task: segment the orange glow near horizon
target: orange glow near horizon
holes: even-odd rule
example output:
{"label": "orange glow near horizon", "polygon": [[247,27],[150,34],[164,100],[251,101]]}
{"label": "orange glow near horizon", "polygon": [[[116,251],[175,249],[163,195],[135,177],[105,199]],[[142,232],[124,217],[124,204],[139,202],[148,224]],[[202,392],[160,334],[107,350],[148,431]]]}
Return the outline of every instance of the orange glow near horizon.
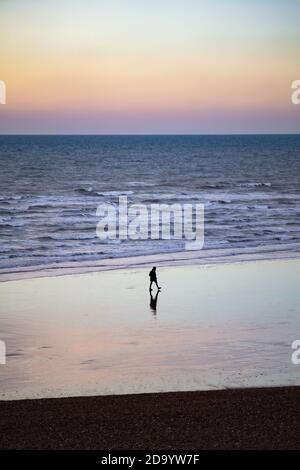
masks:
{"label": "orange glow near horizon", "polygon": [[[117,122],[115,132],[122,131],[120,115],[131,115],[133,130],[135,119],[159,116],[176,114],[178,122],[174,131],[180,130],[180,123],[187,115],[204,117],[204,113],[214,113],[217,119],[221,113],[236,113],[243,116],[249,112],[280,112],[294,120],[295,110],[290,107],[290,85],[300,71],[298,64],[300,37],[294,17],[292,2],[255,2],[248,8],[237,0],[232,0],[225,6],[219,0],[199,2],[188,0],[191,9],[183,8],[182,1],[168,2],[160,9],[156,0],[151,6],[138,4],[135,0],[120,2],[92,2],[88,10],[83,1],[75,1],[74,6],[67,0],[41,3],[31,0],[25,4],[18,0],[10,2],[4,1],[0,8],[2,14],[0,39],[1,75],[7,86],[7,105],[0,118],[5,131],[23,131],[14,126],[13,116],[42,113],[47,121],[47,112],[53,119],[53,112],[61,122],[63,115],[74,113],[76,118],[90,114],[90,120],[99,113],[102,117],[115,115]],[[268,15],[268,25],[263,14]],[[9,118],[6,125],[5,113]]]}

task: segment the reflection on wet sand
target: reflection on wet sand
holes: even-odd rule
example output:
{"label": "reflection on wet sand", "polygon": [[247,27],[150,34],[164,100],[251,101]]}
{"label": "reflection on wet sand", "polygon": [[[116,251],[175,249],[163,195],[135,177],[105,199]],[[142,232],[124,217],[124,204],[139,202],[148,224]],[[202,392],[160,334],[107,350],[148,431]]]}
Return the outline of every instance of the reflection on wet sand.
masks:
{"label": "reflection on wet sand", "polygon": [[160,290],[157,290],[155,296],[153,296],[151,289],[150,292],[150,308],[152,311],[154,316],[156,316],[157,312],[157,305],[158,295],[160,292]]}

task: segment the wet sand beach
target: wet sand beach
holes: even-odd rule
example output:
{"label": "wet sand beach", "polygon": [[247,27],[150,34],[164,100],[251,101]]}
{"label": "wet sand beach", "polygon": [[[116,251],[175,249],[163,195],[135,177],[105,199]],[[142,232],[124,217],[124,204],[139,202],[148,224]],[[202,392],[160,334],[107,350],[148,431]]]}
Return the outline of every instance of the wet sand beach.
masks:
{"label": "wet sand beach", "polygon": [[299,288],[300,260],[275,260],[214,265],[162,267],[158,269],[158,280],[163,289],[157,296],[155,289],[149,294],[149,268],[144,268],[12,281],[0,283],[1,309],[1,339],[5,341],[7,350],[6,365],[0,365],[0,400],[20,399],[164,392],[253,387],[270,387],[300,385],[299,367],[291,363],[292,342],[298,338],[300,329],[300,312]]}
{"label": "wet sand beach", "polygon": [[300,260],[268,260],[214,265],[162,267],[158,268],[158,280],[163,287],[162,292],[149,294],[148,268],[131,269],[10,281],[0,284],[1,306],[1,333],[7,348],[7,362],[0,369],[0,449],[185,449],[300,449],[300,383],[299,366],[291,364],[292,344],[300,330],[298,285],[300,270]]}

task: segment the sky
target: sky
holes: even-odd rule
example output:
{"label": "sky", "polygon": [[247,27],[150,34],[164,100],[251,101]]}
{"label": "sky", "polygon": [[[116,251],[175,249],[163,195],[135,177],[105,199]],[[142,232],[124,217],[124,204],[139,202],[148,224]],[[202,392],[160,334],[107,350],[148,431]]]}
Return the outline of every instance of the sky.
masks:
{"label": "sky", "polygon": [[291,103],[291,82],[300,78],[300,0],[88,0],[0,0],[0,79],[6,82],[6,104],[0,106],[0,133],[5,134],[206,134],[232,133],[300,133],[300,107]]}

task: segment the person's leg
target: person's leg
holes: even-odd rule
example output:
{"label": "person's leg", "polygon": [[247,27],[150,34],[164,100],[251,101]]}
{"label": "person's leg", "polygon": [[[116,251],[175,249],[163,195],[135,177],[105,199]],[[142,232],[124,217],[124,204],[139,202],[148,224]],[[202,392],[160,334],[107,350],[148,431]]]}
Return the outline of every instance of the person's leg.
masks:
{"label": "person's leg", "polygon": [[153,290],[152,289],[152,285],[153,281],[151,279],[150,284],[149,291]]}
{"label": "person's leg", "polygon": [[157,289],[160,289],[160,287],[159,287],[156,279],[155,283],[157,287]]}

